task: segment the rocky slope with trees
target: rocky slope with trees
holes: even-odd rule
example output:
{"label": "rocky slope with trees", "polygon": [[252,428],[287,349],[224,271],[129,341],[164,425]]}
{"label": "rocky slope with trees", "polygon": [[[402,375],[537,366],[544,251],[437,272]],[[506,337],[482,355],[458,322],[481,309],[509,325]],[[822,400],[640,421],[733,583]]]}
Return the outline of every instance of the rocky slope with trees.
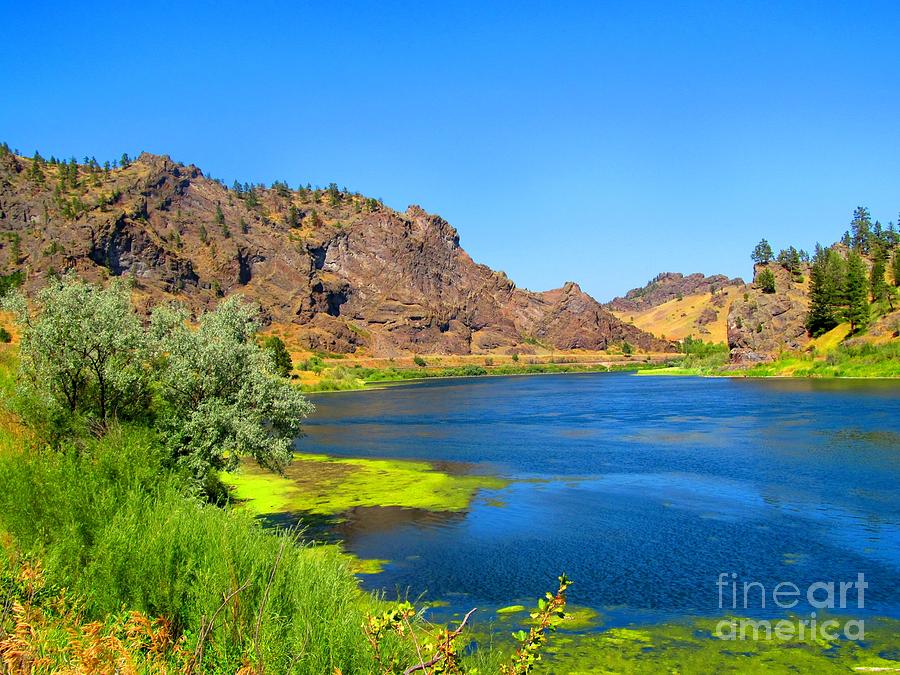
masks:
{"label": "rocky slope with trees", "polygon": [[134,295],[145,307],[166,299],[179,299],[196,313],[214,306],[220,297],[239,293],[261,305],[265,321],[288,326],[310,350],[347,353],[363,349],[369,354],[389,356],[406,353],[527,353],[536,342],[559,350],[620,348],[624,343],[646,351],[671,351],[671,344],[620,320],[571,282],[553,291],[533,292],[519,288],[502,273],[475,263],[460,246],[457,231],[443,219],[414,206],[400,213],[375,200],[331,185],[324,189],[307,185],[293,190],[281,181],[268,186],[235,183],[230,187],[206,176],[195,166],[176,163],[167,157],[147,154],[102,165],[92,158],[65,161],[18,155],[0,146],[0,277],[21,282],[30,293],[45,285],[49,278],[71,270],[91,282],[126,276],[133,281]]}
{"label": "rocky slope with trees", "polygon": [[900,326],[900,234],[893,222],[886,227],[873,220],[865,206],[855,209],[849,228],[839,241],[827,248],[817,244],[812,255],[791,245],[776,254],[765,238],[751,252],[755,272],[751,283],[718,275],[663,273],[644,286],[606,304],[619,317],[657,335],[680,340],[690,337],[727,344],[733,363],[749,364],[774,360],[781,352],[806,350],[813,339],[839,326],[845,326],[847,342],[892,340]]}
{"label": "rocky slope with trees", "polygon": [[900,324],[895,314],[900,305],[900,236],[892,222],[887,228],[872,219],[866,207],[858,207],[854,212],[850,228],[837,243],[827,247],[816,244],[813,256],[791,246],[775,254],[766,240],[762,239],[751,254],[754,264],[754,282],[745,289],[742,300],[733,303],[728,318],[728,342],[734,362],[754,362],[770,360],[783,350],[797,351],[806,348],[812,339],[846,323],[849,340],[862,339],[865,331],[872,339],[893,338],[892,322]]}

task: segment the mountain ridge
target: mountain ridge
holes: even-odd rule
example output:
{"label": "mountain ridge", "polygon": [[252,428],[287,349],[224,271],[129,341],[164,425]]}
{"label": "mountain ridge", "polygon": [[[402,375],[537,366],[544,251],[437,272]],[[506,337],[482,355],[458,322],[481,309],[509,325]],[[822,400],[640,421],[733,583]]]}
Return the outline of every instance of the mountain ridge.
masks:
{"label": "mountain ridge", "polygon": [[270,187],[235,183],[232,188],[205,176],[198,167],[174,162],[168,156],[145,153],[116,167],[101,167],[96,161],[46,161],[38,155],[30,159],[5,151],[0,159],[0,275],[25,270],[25,291],[34,291],[51,275],[68,271],[99,283],[115,276],[129,276],[135,283],[135,296],[142,307],[177,298],[196,313],[212,307],[222,296],[238,292],[261,305],[265,321],[291,325],[310,350],[345,353],[363,350],[371,354],[436,353],[459,354],[528,353],[531,344],[545,344],[559,350],[606,350],[627,344],[645,351],[673,351],[673,345],[620,320],[572,281],[550,291],[536,292],[518,288],[506,275],[474,261],[460,245],[458,232],[446,220],[415,205],[400,213],[376,200],[332,186],[292,190],[278,181]]}

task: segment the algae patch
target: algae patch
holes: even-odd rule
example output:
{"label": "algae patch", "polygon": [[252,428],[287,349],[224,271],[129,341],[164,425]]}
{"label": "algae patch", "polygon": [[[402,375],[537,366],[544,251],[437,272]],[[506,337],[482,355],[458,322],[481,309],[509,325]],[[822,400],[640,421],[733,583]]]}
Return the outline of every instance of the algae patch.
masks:
{"label": "algae patch", "polygon": [[866,622],[866,640],[862,643],[846,640],[825,644],[812,640],[781,641],[776,639],[742,640],[723,640],[713,637],[717,619],[698,619],[689,622],[626,628],[611,628],[602,632],[554,637],[548,648],[548,655],[536,671],[543,673],[652,673],[670,672],[691,673],[741,673],[762,672],[781,673],[814,672],[818,673],[847,672],[876,669],[892,670],[900,668],[900,661],[896,660],[897,651],[896,638],[900,625],[897,620],[881,618]]}
{"label": "algae patch", "polygon": [[230,487],[233,498],[246,503],[246,508],[259,515],[290,512],[303,512],[319,515],[337,515],[358,507],[396,507],[437,511],[462,511],[468,507],[478,489],[500,489],[507,483],[497,477],[474,475],[456,475],[436,470],[430,463],[401,460],[344,458],[307,454],[294,454],[294,461],[281,476],[244,461],[236,473],[222,475],[223,482]]}

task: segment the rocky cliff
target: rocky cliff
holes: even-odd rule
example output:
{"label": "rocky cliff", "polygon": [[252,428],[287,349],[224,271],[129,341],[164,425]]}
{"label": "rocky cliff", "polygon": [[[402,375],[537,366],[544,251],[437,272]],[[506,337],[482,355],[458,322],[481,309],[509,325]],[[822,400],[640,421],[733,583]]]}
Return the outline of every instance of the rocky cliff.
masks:
{"label": "rocky cliff", "polygon": [[734,363],[753,362],[770,360],[782,350],[800,350],[810,341],[805,326],[808,307],[808,265],[803,265],[798,274],[793,275],[779,264],[770,263],[766,265],[756,265],[754,279],[765,267],[772,271],[776,281],[774,293],[765,293],[753,283],[744,287],[741,296],[732,303],[727,319],[728,343]]}
{"label": "rocky cliff", "polygon": [[0,158],[0,274],[26,270],[25,290],[35,290],[52,274],[73,271],[94,282],[125,274],[135,282],[135,296],[144,307],[166,299],[179,299],[195,311],[205,310],[227,294],[240,293],[261,305],[266,321],[288,325],[310,349],[390,355],[407,352],[456,354],[525,351],[535,342],[559,349],[604,349],[628,343],[647,351],[670,351],[672,345],[620,320],[571,282],[553,291],[533,292],[518,288],[505,275],[474,262],[460,246],[458,232],[444,220],[413,205],[401,214],[372,199],[336,188],[291,190],[285,185],[227,187],[204,176],[197,167],[178,164],[167,157],[145,154],[124,166],[105,170],[94,163],[71,164],[28,159],[7,153]]}

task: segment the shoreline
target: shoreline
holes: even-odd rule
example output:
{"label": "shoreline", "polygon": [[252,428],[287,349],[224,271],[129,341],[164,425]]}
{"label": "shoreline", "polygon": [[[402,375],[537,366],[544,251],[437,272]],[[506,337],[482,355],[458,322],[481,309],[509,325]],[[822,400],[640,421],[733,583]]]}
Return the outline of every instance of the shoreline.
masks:
{"label": "shoreline", "polygon": [[[601,364],[545,364],[548,368],[544,369],[535,364],[522,367],[522,372],[493,372],[471,373],[425,374],[417,376],[389,378],[367,381],[362,378],[358,378],[364,385],[356,387],[312,389],[301,388],[304,394],[312,394],[335,393],[384,389],[398,385],[418,383],[435,380],[471,379],[547,375],[609,374],[619,372],[628,373],[667,367],[662,362],[655,365],[646,363],[626,363],[605,365]],[[396,369],[396,372],[417,372],[410,369]],[[535,368],[531,372],[527,368]]]}
{"label": "shoreline", "polygon": [[433,375],[366,382],[360,387],[338,389],[302,390],[305,395],[333,394],[382,390],[400,386],[420,384],[433,380],[447,380],[564,375],[586,375],[626,373],[641,377],[693,377],[713,379],[756,380],[778,379],[783,380],[836,380],[859,381],[900,381],[900,376],[884,375],[861,376],[857,375],[813,374],[803,375],[781,374],[749,374],[745,371],[736,371],[728,373],[672,372],[681,369],[676,366],[668,367],[648,368],[637,366],[633,367],[583,370],[568,370],[540,372],[501,373]]}

